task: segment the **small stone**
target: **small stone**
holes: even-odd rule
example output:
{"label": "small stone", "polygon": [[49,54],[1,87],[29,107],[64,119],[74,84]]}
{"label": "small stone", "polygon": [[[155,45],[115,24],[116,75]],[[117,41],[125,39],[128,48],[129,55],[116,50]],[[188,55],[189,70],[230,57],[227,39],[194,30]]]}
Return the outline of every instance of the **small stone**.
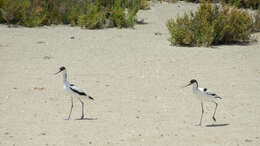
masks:
{"label": "small stone", "polygon": [[254,140],[246,139],[245,138],[245,142],[252,142]]}
{"label": "small stone", "polygon": [[41,133],[39,134],[41,135],[45,135],[47,134],[43,132]]}
{"label": "small stone", "polygon": [[156,35],[162,35],[162,33],[158,32],[153,33]]}
{"label": "small stone", "polygon": [[35,87],[32,89],[40,91],[45,90],[45,88],[43,87]]}
{"label": "small stone", "polygon": [[45,44],[47,42],[41,41],[37,41],[37,44]]}
{"label": "small stone", "polygon": [[54,58],[55,57],[48,56],[44,56],[43,59],[45,60],[49,60]]}
{"label": "small stone", "polygon": [[144,19],[137,19],[135,20],[137,24],[145,24]]}

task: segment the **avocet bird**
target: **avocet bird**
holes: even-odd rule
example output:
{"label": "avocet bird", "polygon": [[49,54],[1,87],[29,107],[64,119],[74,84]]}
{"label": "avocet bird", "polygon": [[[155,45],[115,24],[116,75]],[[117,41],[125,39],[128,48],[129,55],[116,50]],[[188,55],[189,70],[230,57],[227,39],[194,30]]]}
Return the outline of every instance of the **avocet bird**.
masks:
{"label": "avocet bird", "polygon": [[223,99],[214,93],[209,92],[208,93],[207,88],[200,88],[198,87],[198,83],[195,79],[191,79],[189,84],[184,87],[186,87],[192,85],[193,87],[193,93],[201,100],[201,104],[202,112],[199,124],[197,125],[201,126],[203,116],[204,112],[203,103],[205,101],[214,103],[216,105],[215,108],[213,115],[213,117],[212,117],[215,122],[216,120],[215,115],[218,105],[217,100],[219,99]]}
{"label": "avocet bird", "polygon": [[58,72],[54,74],[57,74],[61,72],[62,72],[63,78],[63,86],[65,90],[66,91],[72,94],[71,99],[71,103],[70,112],[67,118],[65,119],[67,120],[71,119],[70,118],[73,107],[73,96],[77,96],[79,101],[81,102],[82,108],[82,115],[80,119],[84,119],[84,103],[81,98],[87,98],[93,100],[95,99],[90,96],[89,96],[84,92],[76,86],[67,81],[67,72],[65,67],[63,66],[61,67],[60,67]]}

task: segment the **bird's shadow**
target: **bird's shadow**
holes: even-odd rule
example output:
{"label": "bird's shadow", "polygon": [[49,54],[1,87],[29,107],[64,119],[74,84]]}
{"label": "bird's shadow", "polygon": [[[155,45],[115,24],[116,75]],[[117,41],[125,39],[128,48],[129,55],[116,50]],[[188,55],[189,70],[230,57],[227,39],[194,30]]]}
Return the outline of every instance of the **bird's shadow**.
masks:
{"label": "bird's shadow", "polygon": [[223,124],[214,124],[206,125],[206,127],[221,127],[231,125],[229,123],[225,123]]}
{"label": "bird's shadow", "polygon": [[97,120],[97,118],[82,118],[84,119],[79,118],[74,120]]}

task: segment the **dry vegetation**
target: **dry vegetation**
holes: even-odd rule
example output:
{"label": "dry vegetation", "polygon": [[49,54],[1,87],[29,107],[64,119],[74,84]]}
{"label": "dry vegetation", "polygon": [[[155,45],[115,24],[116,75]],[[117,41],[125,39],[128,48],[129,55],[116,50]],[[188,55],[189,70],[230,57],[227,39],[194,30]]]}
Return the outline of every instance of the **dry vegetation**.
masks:
{"label": "dry vegetation", "polygon": [[167,24],[168,29],[171,35],[170,42],[174,45],[202,46],[207,46],[219,44],[235,43],[240,42],[247,42],[250,40],[250,36],[252,31],[253,20],[251,16],[245,11],[240,10],[236,8],[227,6],[226,5],[221,8],[214,4],[207,2],[202,2],[199,9],[196,13],[190,12],[188,15],[187,13],[182,17],[176,19],[170,19]]}
{"label": "dry vegetation", "polygon": [[[0,22],[3,23],[14,24],[18,24],[29,27],[56,24],[64,24],[79,25],[85,28],[95,29],[96,28],[102,28],[106,26],[105,24],[106,20],[112,21],[111,25],[112,24],[117,27],[132,27],[134,24],[135,16],[139,9],[145,9],[148,7],[147,0],[113,0],[98,0],[96,1],[80,0],[23,0],[0,0]],[[126,10],[129,13],[125,13]]]}

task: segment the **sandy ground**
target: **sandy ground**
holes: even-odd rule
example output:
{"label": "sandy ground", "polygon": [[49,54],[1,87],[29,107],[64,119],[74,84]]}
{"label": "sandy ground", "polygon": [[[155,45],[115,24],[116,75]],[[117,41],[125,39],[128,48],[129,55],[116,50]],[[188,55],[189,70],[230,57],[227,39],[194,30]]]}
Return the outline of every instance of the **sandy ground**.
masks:
{"label": "sandy ground", "polygon": [[[169,35],[165,25],[167,19],[181,15],[186,11],[195,10],[199,5],[187,3],[164,4],[153,4],[151,10],[142,11],[138,14],[138,18],[144,18],[148,24],[138,25],[133,29],[122,29],[86,30],[78,27],[60,26],[33,28],[8,28],[4,25],[0,25],[0,86],[0,145],[7,146],[70,146],[74,145],[113,146],[160,146],[174,145],[201,146],[256,146],[260,144],[260,42],[248,45],[231,45],[217,46],[212,48],[182,47],[171,46],[167,40]],[[62,85],[61,76],[53,76],[61,65],[67,66],[69,80],[83,89],[95,98],[95,102],[87,101],[86,109],[88,118],[97,118],[97,120],[74,120],[81,116],[81,110],[80,103],[76,101],[71,120],[64,120],[69,113],[70,103],[69,97],[65,96]],[[199,121],[201,110],[199,101],[192,95],[191,88],[180,88],[193,78],[197,79],[202,87],[206,87],[219,94],[223,99],[219,104],[219,108],[216,115],[217,121],[214,126],[211,118],[214,108],[214,104],[207,104],[202,127],[195,126]],[[155,35],[156,31],[162,35]]]}

